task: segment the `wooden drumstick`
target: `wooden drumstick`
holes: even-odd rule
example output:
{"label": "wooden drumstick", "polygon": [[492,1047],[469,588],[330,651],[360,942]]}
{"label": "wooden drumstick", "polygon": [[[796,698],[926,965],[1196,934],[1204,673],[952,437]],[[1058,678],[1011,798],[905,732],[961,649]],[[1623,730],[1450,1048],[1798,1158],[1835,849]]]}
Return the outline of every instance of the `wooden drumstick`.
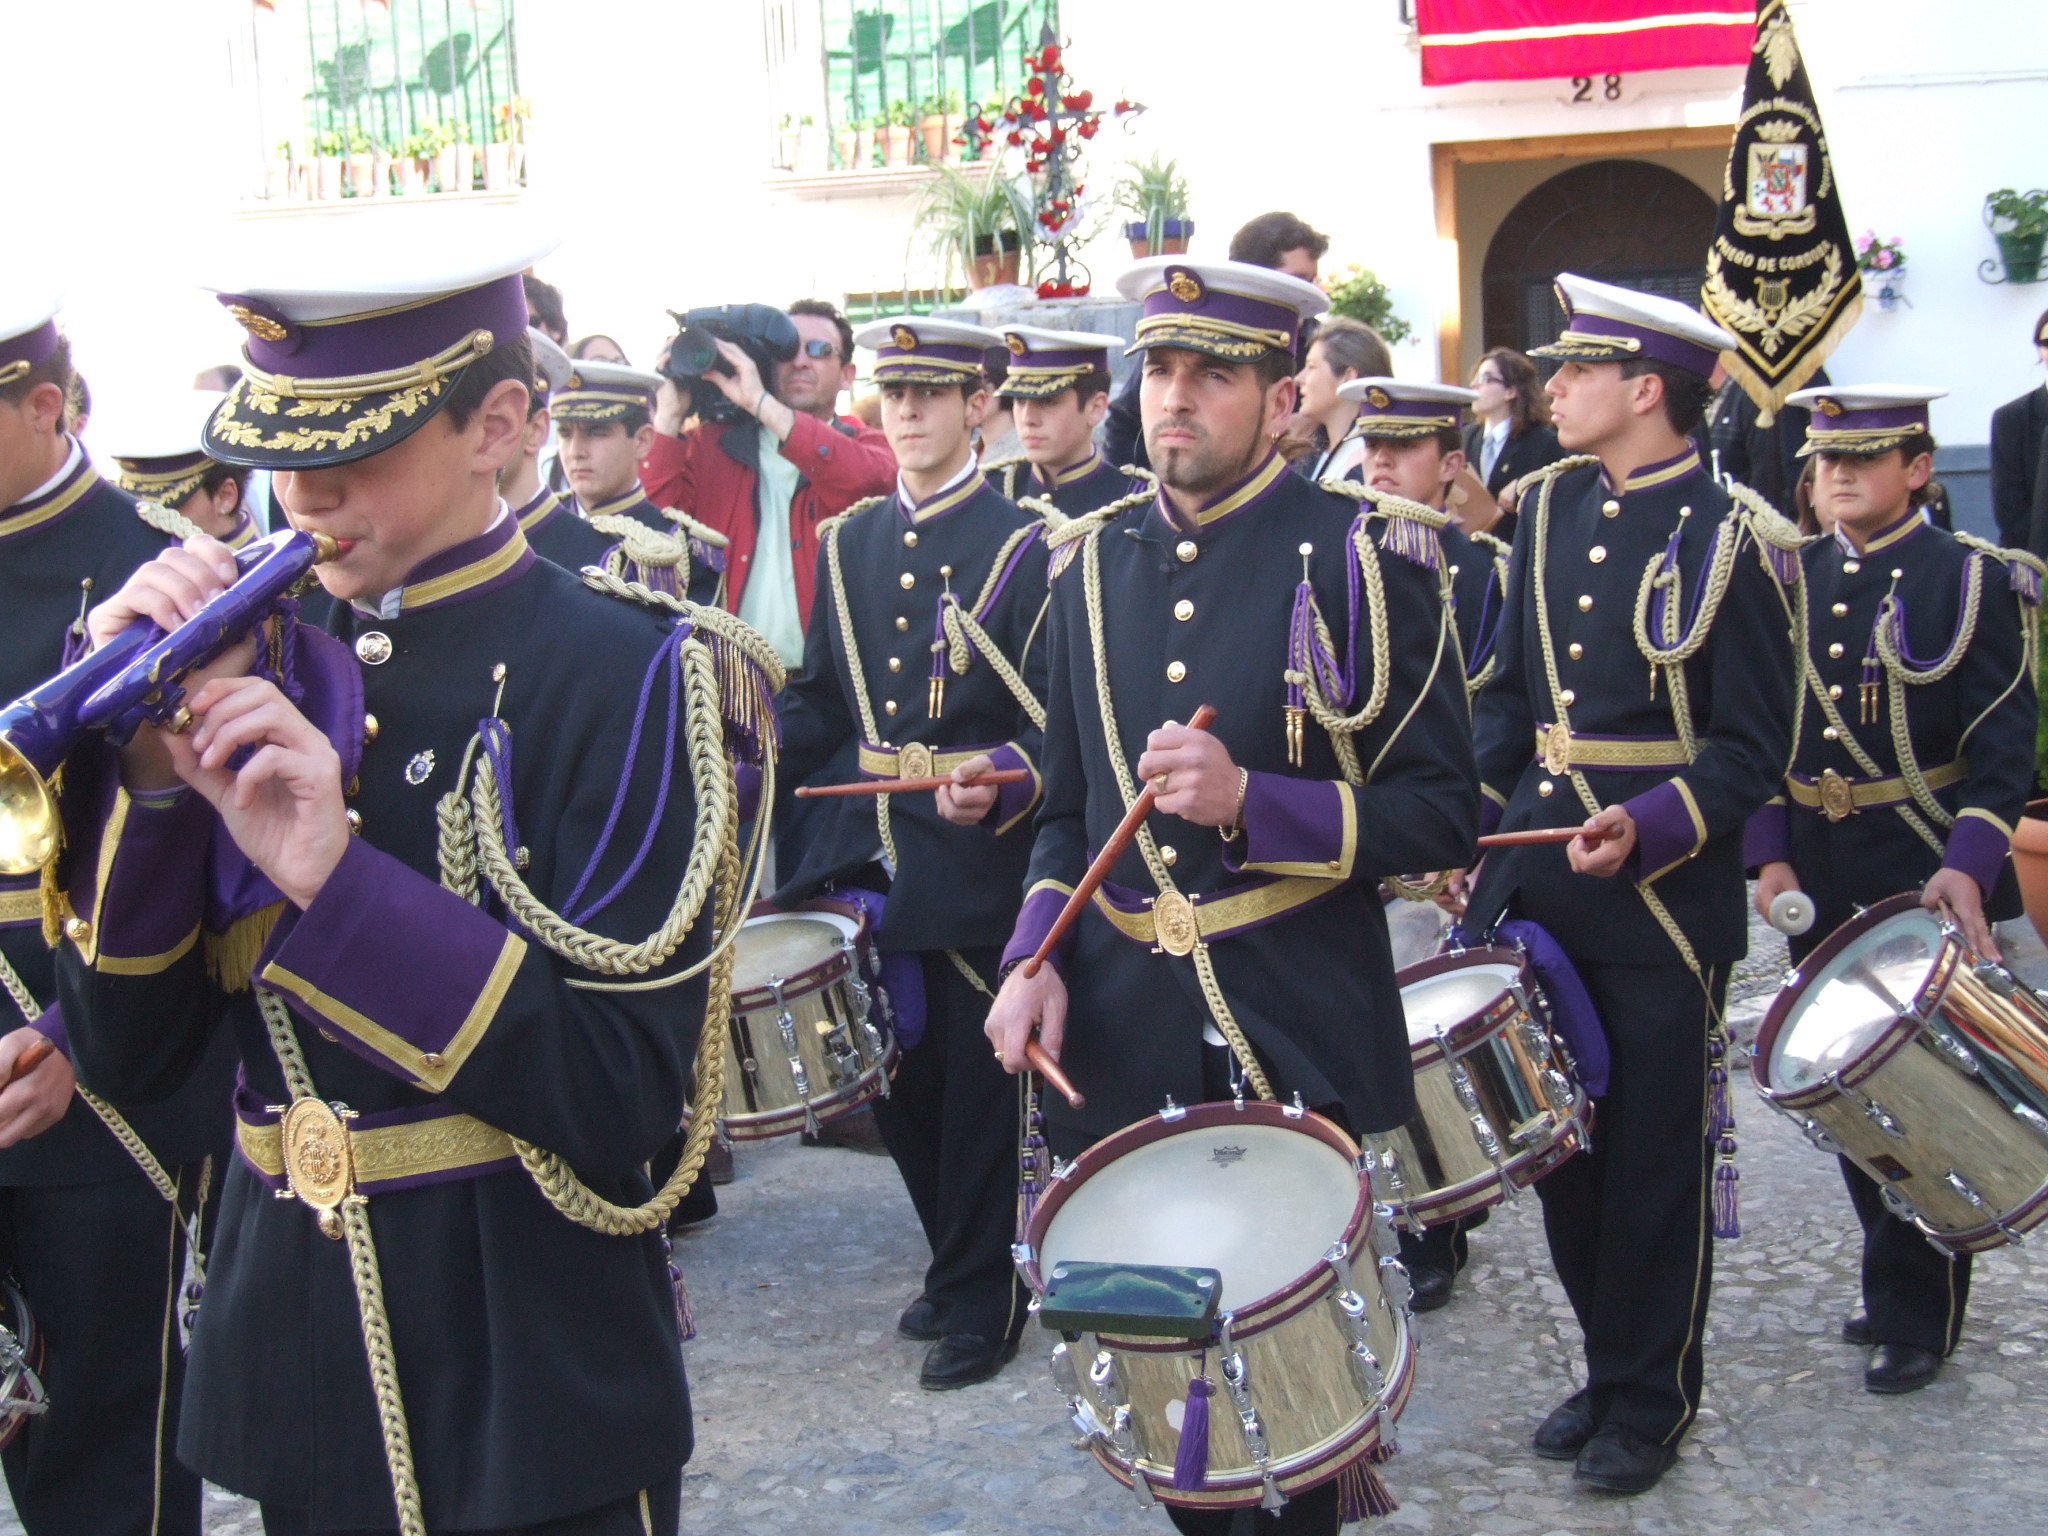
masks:
{"label": "wooden drumstick", "polygon": [[[1565,843],[1586,835],[1582,827],[1539,829],[1485,835],[1478,838],[1478,846],[1482,848],[1506,847]],[[1598,841],[1611,840],[1619,834],[1619,829],[1609,828]]]}
{"label": "wooden drumstick", "polygon": [[[1108,873],[1134,838],[1138,829],[1152,810],[1156,797],[1155,788],[1148,781],[1070,896],[1058,917],[1032,957],[1024,964],[1023,971],[1027,978],[1035,976],[1046,958],[1078,917]],[[1213,705],[1203,704],[1188,723],[1188,729],[1206,730],[1217,716]]]}
{"label": "wooden drumstick", "polygon": [[46,1036],[39,1035],[27,1043],[14,1060],[5,1084],[0,1084],[1,1088],[24,1079],[55,1051],[55,1044]]}
{"label": "wooden drumstick", "polygon": [[1022,782],[1031,777],[1027,769],[1003,769],[989,771],[960,783],[949,776],[939,776],[904,779],[883,779],[826,785],[804,785],[795,790],[797,798],[853,796],[868,796],[935,791],[942,787],[982,787]]}
{"label": "wooden drumstick", "polygon": [[1072,1108],[1079,1110],[1086,1106],[1086,1098],[1074,1086],[1057,1063],[1035,1037],[1026,1043],[1025,1052],[1029,1066],[1066,1099]]}

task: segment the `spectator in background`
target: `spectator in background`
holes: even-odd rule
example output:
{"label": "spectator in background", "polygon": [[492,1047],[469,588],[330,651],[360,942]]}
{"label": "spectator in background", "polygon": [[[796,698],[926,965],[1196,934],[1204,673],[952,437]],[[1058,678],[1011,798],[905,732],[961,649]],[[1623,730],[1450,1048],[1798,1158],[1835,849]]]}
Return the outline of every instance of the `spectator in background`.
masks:
{"label": "spectator in background", "polygon": [[[1229,259],[1274,270],[1311,282],[1317,281],[1320,261],[1330,245],[1327,237],[1290,212],[1278,211],[1257,216],[1238,229],[1228,250]],[[1141,432],[1139,401],[1142,370],[1133,367],[1113,396],[1103,435],[1103,452],[1109,463],[1116,466],[1150,467]],[[1313,429],[1296,418],[1296,440],[1307,439]],[[1313,335],[1304,327],[1304,337]]]}
{"label": "spectator in background", "polygon": [[975,432],[976,458],[984,471],[996,466],[1017,463],[1023,458],[1022,444],[1017,430],[1011,401],[1000,393],[1008,372],[1010,354],[1004,346],[988,350],[984,368],[990,391],[988,408]]}
{"label": "spectator in background", "polygon": [[1370,326],[1353,318],[1339,316],[1322,319],[1297,378],[1300,399],[1297,421],[1313,424],[1307,435],[1283,434],[1278,445],[1292,467],[1314,479],[1341,478],[1363,462],[1365,441],[1354,433],[1360,410],[1359,402],[1339,396],[1337,387],[1353,379],[1388,377],[1393,373],[1389,352],[1382,338]]}
{"label": "spectator in background", "polygon": [[590,360],[630,366],[630,361],[620,345],[610,336],[599,333],[593,333],[578,340],[567,352],[572,360]]}
{"label": "spectator in background", "polygon": [[[269,470],[245,469],[241,485],[243,504],[261,534],[283,527],[282,508],[275,502]],[[193,387],[199,391],[225,393],[241,380],[244,372],[238,364],[231,363],[204,368],[195,376]]]}
{"label": "spectator in background", "polygon": [[529,325],[541,331],[558,345],[566,347],[568,340],[565,310],[560,292],[557,288],[528,272],[523,278]]}
{"label": "spectator in background", "polygon": [[1533,361],[1517,350],[1497,346],[1482,355],[1469,383],[1477,396],[1472,408],[1476,420],[1464,430],[1465,458],[1490,493],[1497,496],[1522,478],[1566,456],[1550,423],[1549,405]]}
{"label": "spectator in background", "polygon": [[[2037,520],[2048,521],[2048,508],[2037,518],[2036,505],[2044,499],[2044,443],[2048,443],[2048,386],[2037,386],[1994,410],[1990,431],[1991,481],[1993,508],[1999,543],[2012,548],[2030,548],[2030,534]],[[2038,317],[2032,334],[2038,361],[2048,366],[2048,310]]]}
{"label": "spectator in background", "polygon": [[82,435],[88,426],[92,409],[92,399],[90,390],[82,374],[75,374],[72,387],[67,400],[67,415],[68,429],[74,437]]}
{"label": "spectator in background", "polygon": [[[1782,405],[1768,427],[1759,423],[1760,411],[1740,383],[1717,364],[1715,378],[1717,392],[1706,416],[1704,439],[1698,431],[1704,458],[1717,477],[1734,480],[1757,492],[1774,508],[1783,509],[1791,505],[1801,469],[1797,451],[1803,445],[1810,413],[1800,406]],[[1804,387],[1820,387],[1830,382],[1825,369],[1818,369]]]}
{"label": "spectator in background", "polygon": [[767,638],[790,667],[800,666],[816,576],[818,525],[861,499],[893,490],[896,464],[881,433],[837,414],[837,397],[854,379],[851,326],[830,302],[807,298],[788,307],[801,342],[796,355],[765,382],[753,361],[735,345],[718,343],[733,373],[708,372],[704,377],[746,416],[736,423],[703,422],[683,432],[688,396],[665,377],[657,397],[654,438],[642,461],[641,475],[649,497],[659,506],[678,508],[728,539],[726,605]]}

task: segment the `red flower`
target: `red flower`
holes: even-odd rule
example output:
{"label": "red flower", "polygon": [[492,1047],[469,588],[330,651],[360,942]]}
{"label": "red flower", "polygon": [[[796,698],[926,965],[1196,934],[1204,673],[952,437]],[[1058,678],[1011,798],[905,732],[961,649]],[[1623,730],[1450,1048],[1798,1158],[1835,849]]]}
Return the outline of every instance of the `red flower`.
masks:
{"label": "red flower", "polygon": [[1055,146],[1065,143],[1066,137],[1065,130],[1056,127],[1049,133],[1049,142]]}
{"label": "red flower", "polygon": [[1049,43],[1044,48],[1041,56],[1044,68],[1050,70],[1056,67],[1061,55],[1060,46],[1054,43]]}
{"label": "red flower", "polygon": [[1092,89],[1085,89],[1078,94],[1077,98],[1079,109],[1085,111],[1092,107],[1093,96]]}
{"label": "red flower", "polygon": [[1026,83],[1026,93],[1035,98],[1042,96],[1045,89],[1044,82],[1035,76]]}
{"label": "red flower", "polygon": [[1099,118],[1090,118],[1079,124],[1076,131],[1083,140],[1090,140],[1095,137],[1099,129],[1100,123]]}
{"label": "red flower", "polygon": [[1007,136],[1006,142],[1013,146],[1021,146],[1023,142],[1023,134],[1019,131],[1012,131]]}

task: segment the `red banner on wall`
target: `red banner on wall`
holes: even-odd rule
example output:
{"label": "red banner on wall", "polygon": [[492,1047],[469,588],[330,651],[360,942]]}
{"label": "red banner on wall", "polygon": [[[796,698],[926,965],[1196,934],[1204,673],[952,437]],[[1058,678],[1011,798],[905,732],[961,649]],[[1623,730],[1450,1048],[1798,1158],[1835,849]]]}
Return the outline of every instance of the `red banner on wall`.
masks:
{"label": "red banner on wall", "polygon": [[1497,80],[1567,78],[1689,67],[1739,65],[1748,59],[1756,11],[1754,0],[1416,0],[1416,23],[1421,40],[1422,80],[1426,86]]}

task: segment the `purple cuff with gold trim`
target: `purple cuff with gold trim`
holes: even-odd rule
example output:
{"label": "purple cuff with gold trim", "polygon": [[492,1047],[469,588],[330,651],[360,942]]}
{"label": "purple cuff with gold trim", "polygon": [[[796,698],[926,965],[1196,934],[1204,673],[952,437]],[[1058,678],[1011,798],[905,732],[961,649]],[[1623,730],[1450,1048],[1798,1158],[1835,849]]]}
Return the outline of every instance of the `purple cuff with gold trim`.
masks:
{"label": "purple cuff with gold trim", "polygon": [[2010,851],[2010,835],[2000,823],[1987,814],[1965,809],[1958,816],[1946,842],[1943,867],[1958,869],[1975,880],[1984,896],[1989,899]]}
{"label": "purple cuff with gold trim", "polygon": [[378,849],[353,839],[320,893],[303,913],[288,905],[256,966],[256,980],[288,997],[297,1011],[338,1037],[341,1044],[392,1075],[443,1092],[488,1031],[526,951],[527,943],[488,915]]}
{"label": "purple cuff with gold trim", "polygon": [[1636,824],[1637,842],[1622,870],[1634,881],[1655,880],[1696,853],[1706,840],[1706,828],[1684,780],[1673,778],[1623,803]]}
{"label": "purple cuff with gold trim", "polygon": [[1266,772],[1251,772],[1248,778],[1242,817],[1242,843],[1227,843],[1222,857],[1225,868],[1235,872],[1295,875],[1334,880],[1348,878],[1355,860],[1357,843],[1355,802],[1343,784]]}
{"label": "purple cuff with gold trim", "polygon": [[68,1061],[71,1057],[71,1051],[60,1005],[53,1003],[36,1018],[28,1023],[28,1027],[43,1035]]}
{"label": "purple cuff with gold trim", "polygon": [[[85,962],[106,975],[153,975],[166,970],[196,945],[206,908],[207,852],[214,822],[212,807],[197,794],[174,792],[167,797],[136,799],[117,786],[110,771],[100,782],[110,788],[103,816],[72,844],[66,900],[76,922],[66,926],[67,937]],[[112,770],[111,759],[99,766]]]}
{"label": "purple cuff with gold trim", "polygon": [[1491,787],[1481,785],[1478,831],[1481,836],[1491,835],[1498,830],[1506,809],[1506,802]]}
{"label": "purple cuff with gold trim", "polygon": [[1745,825],[1743,851],[1745,867],[1753,874],[1766,864],[1776,862],[1790,863],[1789,824],[1789,805],[1783,798],[1776,798],[1766,803],[1753,814]]}
{"label": "purple cuff with gold trim", "polygon": [[1035,808],[1042,792],[1042,784],[1037,770],[1029,755],[1014,743],[1006,743],[989,753],[995,771],[1022,769],[1030,775],[1026,780],[1000,785],[995,805],[982,824],[997,836],[1006,833]]}
{"label": "purple cuff with gold trim", "polygon": [[[1041,881],[1032,888],[1025,898],[999,966],[999,975],[1005,973],[1012,964],[1029,959],[1052,928],[1072,892],[1072,888],[1053,881]],[[1047,958],[1047,964],[1065,980],[1067,973],[1067,964],[1076,940],[1076,930],[1071,927]]]}

